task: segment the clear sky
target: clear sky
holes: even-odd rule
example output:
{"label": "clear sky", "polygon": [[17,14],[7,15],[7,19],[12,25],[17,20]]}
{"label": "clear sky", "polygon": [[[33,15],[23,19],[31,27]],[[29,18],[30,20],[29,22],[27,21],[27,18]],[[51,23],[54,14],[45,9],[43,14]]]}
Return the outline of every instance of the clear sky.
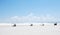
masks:
{"label": "clear sky", "polygon": [[[33,15],[35,16],[38,16],[37,18],[40,17],[43,15],[43,16],[48,16],[48,15],[51,15],[48,17],[53,16],[54,18],[58,18],[56,19],[57,21],[60,21],[60,20],[57,20],[60,19],[60,0],[0,0],[0,18],[1,19],[0,22],[4,22],[4,20],[6,20],[7,17],[9,19],[10,17],[15,17],[16,18],[16,17],[19,17],[20,20],[21,16],[23,16],[26,17],[27,15],[30,15],[30,17]],[[29,18],[29,20],[31,19]],[[46,20],[46,18],[44,20]],[[33,20],[35,20],[34,18]],[[8,22],[7,20],[6,22]],[[34,21],[34,22],[36,22]],[[43,18],[42,19],[43,19]],[[49,19],[50,20],[50,19]],[[37,20],[38,21],[38,20]],[[54,20],[55,21],[55,20]]]}

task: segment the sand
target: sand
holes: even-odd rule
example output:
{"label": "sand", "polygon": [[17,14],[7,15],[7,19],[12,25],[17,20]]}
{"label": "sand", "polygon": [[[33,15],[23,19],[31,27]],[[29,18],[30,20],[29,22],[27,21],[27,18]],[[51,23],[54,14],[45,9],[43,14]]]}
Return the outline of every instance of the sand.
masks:
{"label": "sand", "polygon": [[31,27],[31,24],[16,24],[16,26],[12,26],[15,24],[0,24],[0,35],[60,35],[60,24],[57,24],[55,27],[54,24],[49,24],[45,23],[44,25],[42,24],[33,24]]}

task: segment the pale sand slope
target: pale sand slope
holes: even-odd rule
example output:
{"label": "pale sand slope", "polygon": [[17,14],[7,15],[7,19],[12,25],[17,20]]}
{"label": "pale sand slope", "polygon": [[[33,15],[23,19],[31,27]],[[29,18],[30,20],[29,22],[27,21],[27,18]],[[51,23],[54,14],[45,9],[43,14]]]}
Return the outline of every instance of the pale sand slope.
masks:
{"label": "pale sand slope", "polygon": [[31,24],[16,24],[16,27],[13,27],[13,24],[0,24],[0,35],[60,35],[60,24],[59,24],[56,26],[53,25],[55,24],[45,24],[43,27],[42,24],[35,24],[32,26],[29,25]]}

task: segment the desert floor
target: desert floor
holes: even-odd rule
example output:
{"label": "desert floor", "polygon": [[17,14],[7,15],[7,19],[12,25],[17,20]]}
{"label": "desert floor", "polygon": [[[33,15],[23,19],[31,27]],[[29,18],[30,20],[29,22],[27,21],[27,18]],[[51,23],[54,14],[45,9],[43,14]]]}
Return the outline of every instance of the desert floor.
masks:
{"label": "desert floor", "polygon": [[52,24],[44,24],[46,25],[39,24],[35,24],[31,26],[29,25],[31,24],[16,24],[15,28],[13,25],[14,24],[0,24],[0,35],[60,35],[60,24],[59,24],[55,26]]}

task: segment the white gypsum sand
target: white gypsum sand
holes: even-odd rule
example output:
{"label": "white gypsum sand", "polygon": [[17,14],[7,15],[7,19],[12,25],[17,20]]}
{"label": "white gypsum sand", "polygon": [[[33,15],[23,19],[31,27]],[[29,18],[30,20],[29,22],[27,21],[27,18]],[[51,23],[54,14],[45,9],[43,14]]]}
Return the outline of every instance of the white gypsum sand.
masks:
{"label": "white gypsum sand", "polygon": [[[29,24],[31,23],[16,23],[16,26],[13,25],[15,24],[4,23],[0,23],[0,35],[60,35],[60,23],[59,23],[56,25],[53,24],[55,23],[33,23]],[[31,24],[33,25],[31,27]]]}

